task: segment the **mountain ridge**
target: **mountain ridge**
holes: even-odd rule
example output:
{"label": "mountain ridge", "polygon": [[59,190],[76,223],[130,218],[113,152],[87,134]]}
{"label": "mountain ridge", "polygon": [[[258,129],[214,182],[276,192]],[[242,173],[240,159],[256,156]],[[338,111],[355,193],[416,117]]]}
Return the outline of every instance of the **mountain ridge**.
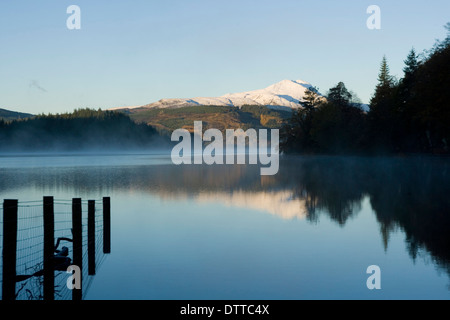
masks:
{"label": "mountain ridge", "polygon": [[283,109],[287,110],[301,107],[300,103],[304,101],[304,97],[307,90],[314,86],[310,83],[303,80],[283,80],[265,88],[237,93],[228,93],[218,97],[205,97],[183,98],[167,98],[141,106],[117,108],[112,108],[108,110],[150,109],[155,108],[180,108],[192,106],[222,106],[241,107],[244,105],[251,105],[266,106],[273,109]]}

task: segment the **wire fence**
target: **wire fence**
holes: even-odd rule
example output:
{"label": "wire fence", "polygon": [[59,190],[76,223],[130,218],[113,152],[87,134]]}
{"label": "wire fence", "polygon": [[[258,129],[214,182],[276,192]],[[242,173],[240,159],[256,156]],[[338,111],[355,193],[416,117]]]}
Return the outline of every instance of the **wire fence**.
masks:
{"label": "wire fence", "polygon": [[[19,201],[17,205],[17,222],[15,278],[15,300],[44,300],[44,294],[44,212],[44,202],[40,201]],[[91,223],[95,225],[91,234],[95,240],[95,245],[89,246],[88,214],[89,210],[87,200],[81,200],[81,235],[82,265],[81,269],[82,289],[82,299],[86,295],[95,275],[105,258],[104,250],[104,199],[94,200],[95,206]],[[53,199],[53,218],[54,232],[53,243],[55,250],[55,255],[66,249],[65,257],[73,264],[74,259],[74,251],[73,216],[72,200]],[[54,300],[69,300],[73,298],[73,289],[69,289],[67,283],[72,274],[67,272],[67,267],[54,269]],[[4,230],[5,220],[4,214],[0,214],[0,246],[3,254],[7,245],[12,246],[15,244],[4,243],[4,234],[9,230]],[[0,262],[0,288],[12,275],[4,273],[5,255],[2,254],[3,258]],[[4,204],[0,204],[0,211],[4,212]],[[95,272],[91,271],[94,264]],[[2,289],[2,299],[4,294]]]}

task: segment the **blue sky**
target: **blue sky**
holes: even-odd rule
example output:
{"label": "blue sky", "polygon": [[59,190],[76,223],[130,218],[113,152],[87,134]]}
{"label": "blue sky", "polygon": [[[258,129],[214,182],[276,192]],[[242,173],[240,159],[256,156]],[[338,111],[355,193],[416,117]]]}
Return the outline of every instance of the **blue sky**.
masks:
{"label": "blue sky", "polygon": [[[369,101],[375,86],[381,58],[386,54],[392,75],[402,76],[403,61],[412,47],[418,52],[429,49],[437,39],[445,39],[446,32],[443,26],[450,21],[450,2],[446,0],[422,1],[356,1],[305,1],[301,0],[255,1],[168,0],[162,1],[70,0],[46,1],[1,0],[0,6],[0,108],[33,113],[58,113],[84,107],[103,108],[140,105],[156,101],[162,98],[185,98],[201,96],[214,96],[263,88],[284,79],[300,79],[310,82],[324,92],[341,80],[365,102]],[[66,27],[67,7],[74,4],[81,8],[81,30],[70,30]],[[381,30],[370,30],[365,26],[369,15],[365,12],[369,5],[378,5],[381,10]]]}

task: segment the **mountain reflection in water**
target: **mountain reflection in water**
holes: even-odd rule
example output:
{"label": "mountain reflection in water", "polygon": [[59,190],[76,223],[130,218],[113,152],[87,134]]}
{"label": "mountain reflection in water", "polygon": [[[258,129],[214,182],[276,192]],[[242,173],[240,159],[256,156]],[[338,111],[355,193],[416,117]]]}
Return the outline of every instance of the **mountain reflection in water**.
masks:
{"label": "mountain reflection in water", "polygon": [[231,207],[253,209],[269,213],[284,219],[305,219],[313,223],[320,221],[321,216],[327,217],[342,227],[360,211],[363,200],[368,199],[376,217],[384,244],[387,249],[391,232],[400,229],[405,233],[407,253],[414,261],[422,250],[429,255],[436,266],[450,275],[450,182],[449,159],[436,157],[409,157],[383,158],[310,156],[312,157],[280,157],[280,171],[274,176],[260,176],[259,166],[243,165],[195,165],[175,166],[169,163],[145,166],[145,158],[141,158],[138,164],[130,165],[108,161],[100,165],[71,166],[64,168],[63,174],[56,168],[51,167],[9,168],[0,170],[0,193],[14,194],[14,190],[26,188],[46,190],[77,190],[89,194],[109,194],[113,196],[115,192],[143,192],[169,200],[190,199],[199,203],[219,203]]}

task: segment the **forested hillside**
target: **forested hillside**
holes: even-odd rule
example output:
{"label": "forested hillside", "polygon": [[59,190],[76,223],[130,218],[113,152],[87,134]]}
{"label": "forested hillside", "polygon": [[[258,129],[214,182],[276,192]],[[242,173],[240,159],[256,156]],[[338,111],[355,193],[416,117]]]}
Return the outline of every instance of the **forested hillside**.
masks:
{"label": "forested hillside", "polygon": [[79,109],[71,113],[51,115],[39,115],[29,119],[9,121],[0,120],[0,151],[58,150],[56,151],[90,149],[96,150],[121,148],[121,150],[134,148],[151,147],[157,143],[159,135],[154,128],[145,124],[137,124],[124,114],[116,112],[86,109]]}

